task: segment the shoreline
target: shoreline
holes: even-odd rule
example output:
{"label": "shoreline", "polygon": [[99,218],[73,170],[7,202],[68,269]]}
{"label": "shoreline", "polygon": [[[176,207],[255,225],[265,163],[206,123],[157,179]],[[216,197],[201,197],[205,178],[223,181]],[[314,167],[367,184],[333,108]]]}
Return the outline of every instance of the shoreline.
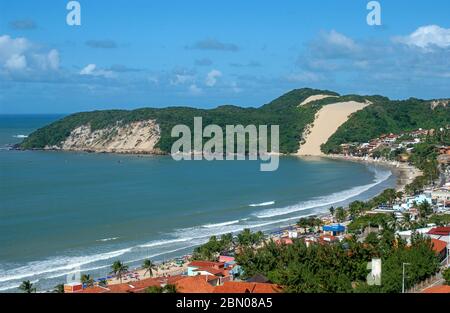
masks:
{"label": "shoreline", "polygon": [[[323,155],[319,156],[310,156],[314,158],[327,158],[336,160],[347,161],[369,164],[380,165],[389,168],[396,177],[396,190],[400,191],[418,175],[420,175],[421,171],[411,165],[407,164],[398,165],[397,163],[385,160],[363,159],[365,158],[352,157],[341,155]],[[165,279],[168,277],[183,274],[187,269],[187,265],[192,254],[193,250],[191,250],[191,253],[169,259],[164,262],[156,262],[155,264],[157,268],[151,278],[160,278]],[[280,233],[283,232],[296,224],[288,224],[264,231],[267,238],[266,240],[279,240],[281,237]],[[327,223],[333,223],[333,218],[330,213],[325,211],[313,215]],[[130,269],[130,272],[139,274],[140,279],[150,278],[150,276],[143,275],[145,269],[139,267]],[[181,266],[176,264],[176,260],[180,259],[184,259],[184,262]],[[118,279],[114,279],[109,282],[112,285],[120,283]],[[293,154],[291,155],[284,155],[302,158],[309,158]],[[130,278],[127,282],[137,281]],[[372,197],[366,200],[366,201],[371,199]]]}
{"label": "shoreline", "polygon": [[[394,172],[395,170],[397,177],[397,187],[403,188],[408,182],[408,172],[415,167],[410,166],[397,167],[391,162],[370,160],[364,160],[363,158],[349,157],[341,155],[324,155],[322,156],[313,157],[318,159],[322,158],[326,159],[327,158],[345,161],[360,162],[367,164],[371,164],[385,166],[389,167]],[[166,278],[171,276],[178,275],[186,271],[187,257],[192,255],[193,249],[189,249],[186,254],[174,257],[161,262],[155,262],[158,270],[154,271],[153,278]],[[280,237],[280,232],[294,225],[291,220],[290,223],[269,229],[264,232],[269,239],[273,239],[275,240]],[[138,278],[124,280],[124,282],[130,282],[150,278],[148,274],[144,276],[143,273],[146,271],[139,266],[135,267],[130,267],[129,273],[138,273]],[[319,212],[314,215],[323,220],[331,221],[331,215],[325,211],[323,212]],[[185,261],[182,266],[177,266],[175,261],[182,258],[186,260]],[[287,157],[293,157],[303,159],[308,159],[307,157],[303,157],[294,154],[290,155],[283,155]],[[109,284],[114,285],[120,283],[118,279],[112,279]],[[403,184],[399,184],[401,180],[407,180]],[[74,151],[67,151],[70,153]],[[403,175],[401,178],[399,174]]]}
{"label": "shoreline", "polygon": [[388,168],[397,176],[396,184],[395,188],[397,192],[404,191],[405,186],[411,183],[418,176],[422,175],[422,171],[412,165],[408,163],[404,163],[396,161],[389,161],[384,159],[362,158],[364,157],[349,156],[337,154],[322,155],[321,157],[337,160],[340,160],[373,165],[380,165]]}

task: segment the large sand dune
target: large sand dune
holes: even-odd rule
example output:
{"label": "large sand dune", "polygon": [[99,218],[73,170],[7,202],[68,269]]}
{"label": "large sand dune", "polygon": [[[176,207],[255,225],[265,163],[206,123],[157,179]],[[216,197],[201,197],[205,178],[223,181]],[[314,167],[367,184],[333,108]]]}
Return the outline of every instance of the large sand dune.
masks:
{"label": "large sand dune", "polygon": [[301,145],[297,154],[303,156],[318,156],[323,155],[320,149],[321,145],[327,142],[330,137],[335,133],[340,126],[346,122],[351,114],[364,108],[370,104],[370,102],[363,103],[354,101],[349,101],[347,102],[339,102],[323,106],[316,115],[313,125],[305,135],[305,143]]}
{"label": "large sand dune", "polygon": [[302,106],[314,101],[320,100],[331,97],[336,97],[338,96],[328,95],[319,94],[317,95],[313,95],[304,100],[303,102],[298,105],[301,106]]}

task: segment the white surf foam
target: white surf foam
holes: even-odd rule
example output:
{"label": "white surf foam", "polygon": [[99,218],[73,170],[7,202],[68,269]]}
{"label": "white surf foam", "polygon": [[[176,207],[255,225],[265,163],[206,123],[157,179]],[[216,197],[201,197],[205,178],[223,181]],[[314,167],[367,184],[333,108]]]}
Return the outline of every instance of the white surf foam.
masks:
{"label": "white surf foam", "polygon": [[253,204],[248,205],[251,207],[254,207],[267,206],[275,204],[275,201],[271,201],[267,202],[265,202]]}
{"label": "white surf foam", "polygon": [[102,242],[113,241],[118,239],[121,237],[112,237],[110,238],[106,238],[97,240],[95,241]]}
{"label": "white surf foam", "polygon": [[163,240],[159,240],[150,242],[145,244],[139,245],[138,246],[138,247],[143,248],[149,248],[159,246],[167,245],[169,244],[183,242],[188,241],[194,239],[190,237],[182,237],[184,238],[179,238]]}
{"label": "white surf foam", "polygon": [[239,223],[239,220],[232,220],[234,221],[229,221],[221,223],[212,224],[208,224],[202,225],[202,227],[207,228],[214,228],[224,226],[231,225]]}
{"label": "white surf foam", "polygon": [[0,277],[0,282],[19,280],[24,278],[33,277],[45,274],[54,273],[63,271],[64,272],[78,268],[84,265],[99,261],[115,258],[129,252],[132,248],[118,250],[104,253],[87,256],[65,257],[59,257],[41,261],[35,261],[31,262],[26,265],[10,270],[2,271],[2,275]]}
{"label": "white surf foam", "polygon": [[349,199],[355,197],[379,184],[387,179],[393,174],[389,171],[385,171],[375,170],[375,181],[370,184],[354,187],[350,189],[344,191],[338,192],[333,193],[329,195],[316,198],[308,201],[304,201],[294,205],[281,208],[276,208],[268,210],[262,211],[264,212],[253,214],[259,218],[269,218],[292,213],[305,210],[319,207],[332,205]]}

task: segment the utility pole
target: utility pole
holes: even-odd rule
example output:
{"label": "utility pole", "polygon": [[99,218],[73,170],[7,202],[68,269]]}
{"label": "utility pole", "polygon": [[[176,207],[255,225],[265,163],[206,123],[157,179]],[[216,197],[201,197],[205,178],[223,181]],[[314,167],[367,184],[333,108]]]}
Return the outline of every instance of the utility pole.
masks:
{"label": "utility pole", "polygon": [[410,263],[402,263],[402,293],[405,293],[405,265],[410,265]]}

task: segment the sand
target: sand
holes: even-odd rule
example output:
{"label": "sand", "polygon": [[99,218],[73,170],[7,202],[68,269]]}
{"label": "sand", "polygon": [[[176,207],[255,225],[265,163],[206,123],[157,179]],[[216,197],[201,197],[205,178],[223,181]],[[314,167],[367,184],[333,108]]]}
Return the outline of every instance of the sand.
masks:
{"label": "sand", "polygon": [[331,95],[317,94],[319,95],[314,95],[309,97],[302,102],[299,106],[302,106],[314,101],[321,100],[330,97],[338,97],[336,96]]}
{"label": "sand", "polygon": [[328,140],[337,130],[340,126],[346,122],[351,114],[364,108],[370,104],[370,102],[363,103],[354,101],[350,101],[346,102],[339,102],[323,106],[316,115],[313,125],[308,128],[305,134],[305,143],[301,145],[297,155],[304,156],[320,156],[325,155],[320,151],[320,146],[328,141]]}
{"label": "sand", "polygon": [[404,191],[405,186],[413,182],[414,179],[419,176],[422,175],[422,171],[412,165],[405,163],[381,159],[377,159],[360,157],[353,156],[335,155],[326,155],[327,158],[337,159],[356,162],[359,162],[367,164],[377,164],[388,167],[397,177],[396,186],[396,191]]}
{"label": "sand", "polygon": [[121,153],[154,153],[156,144],[160,138],[160,128],[154,119],[146,121],[139,121],[126,124],[120,124],[113,125],[107,128],[92,131],[90,125],[83,125],[73,130],[66,140],[62,143],[62,149],[72,151],[89,151],[98,152]]}

